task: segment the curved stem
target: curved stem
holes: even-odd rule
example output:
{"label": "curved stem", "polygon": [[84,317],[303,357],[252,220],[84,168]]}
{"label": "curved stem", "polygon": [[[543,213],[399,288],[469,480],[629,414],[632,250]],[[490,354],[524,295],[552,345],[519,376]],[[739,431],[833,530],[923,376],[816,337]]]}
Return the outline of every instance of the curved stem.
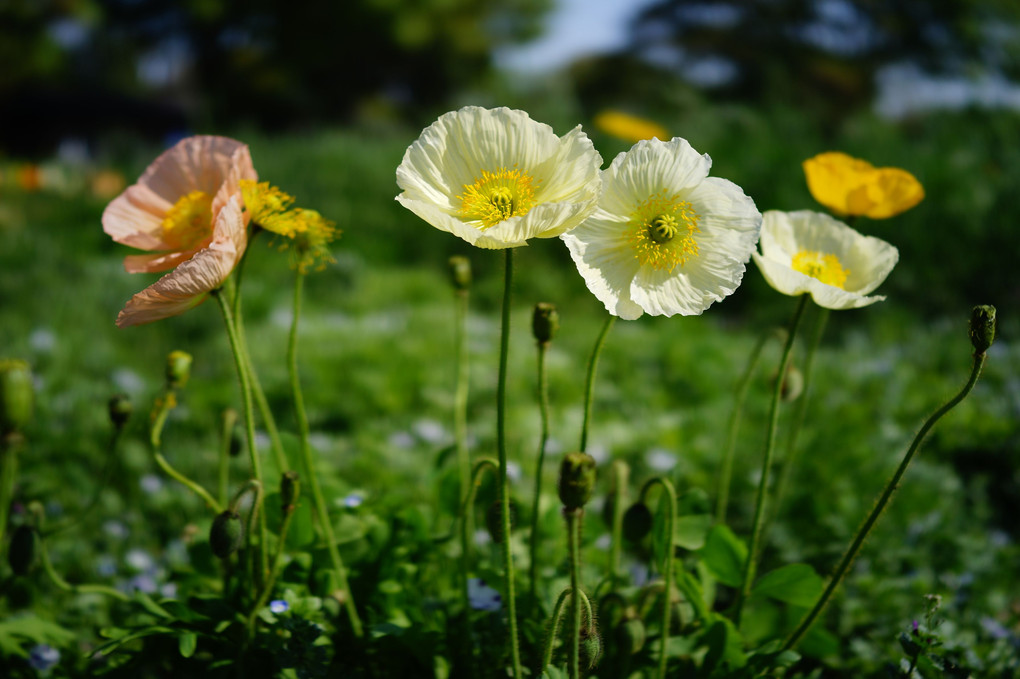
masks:
{"label": "curved stem", "polygon": [[294,515],[294,506],[285,509],[284,517],[275,551],[271,563],[271,570],[261,593],[248,616],[247,623],[248,640],[252,639],[254,635],[255,620],[258,613],[267,602],[279,573],[281,559],[289,529]]}
{"label": "curved stem", "polygon": [[622,532],[623,516],[625,512],[630,468],[625,461],[615,459],[611,467],[613,478],[613,509],[611,529],[610,555],[609,562],[609,581],[611,590],[615,590],[620,569],[622,541]]}
{"label": "curved stem", "polygon": [[677,499],[675,490],[672,483],[664,477],[654,477],[645,483],[641,490],[640,497],[643,503],[652,486],[656,484],[660,485],[666,494],[668,503],[668,510],[666,530],[666,536],[667,543],[662,565],[664,578],[663,606],[662,617],[662,640],[658,671],[659,679],[666,679],[668,652],[668,644],[672,603],[673,577],[673,563],[675,552],[675,519],[677,511]]}
{"label": "curved stem", "polygon": [[40,535],[38,542],[42,566],[49,579],[60,589],[74,593],[94,593],[103,594],[124,601],[131,601],[131,597],[120,591],[108,586],[95,584],[86,584],[72,585],[62,578],[55,570],[51,562],[45,541]]}
{"label": "curved stem", "polygon": [[543,468],[549,434],[549,415],[548,380],[545,361],[548,342],[538,342],[538,356],[537,360],[539,405],[541,422],[541,430],[535,476],[535,487],[532,508],[532,527],[530,537],[530,557],[529,568],[530,590],[532,600],[537,602],[537,575],[539,532],[539,509],[543,476]]}
{"label": "curved stem", "polygon": [[567,525],[570,572],[571,610],[571,632],[569,640],[570,646],[568,654],[568,674],[571,679],[578,679],[580,675],[580,662],[579,658],[581,630],[581,597],[584,596],[580,586],[580,539],[583,508],[578,508],[574,510],[565,510],[564,515]]}
{"label": "curved stem", "polygon": [[190,490],[201,498],[212,511],[218,514],[222,511],[222,507],[203,486],[192,480],[174,468],[165,458],[161,452],[156,451],[154,454],[154,459],[163,472],[175,480],[186,486]]}
{"label": "curved stem", "polygon": [[794,648],[824,609],[846,574],[868,535],[894,494],[906,470],[927,434],[937,421],[963,400],[971,391],[978,379],[986,359],[986,354],[974,354],[970,377],[960,392],[929,417],[915,436],[904,457],[884,489],[871,512],[856,534],[847,551],[833,573],[828,585],[813,608],[805,617],[784,644],[784,650]]}
{"label": "curved stem", "polygon": [[609,315],[604,324],[597,339],[588,363],[584,401],[584,413],[579,448],[580,452],[586,452],[587,441],[592,408],[594,382],[596,374],[601,351],[607,336],[616,319],[615,315]]}
{"label": "curved stem", "polygon": [[201,498],[211,510],[218,514],[223,510],[221,506],[204,487],[177,470],[166,460],[161,451],[161,435],[169,413],[176,404],[176,396],[173,390],[168,389],[157,403],[157,407],[150,432],[150,444],[152,448],[154,459],[163,472],[186,487]]}
{"label": "curved stem", "polygon": [[504,291],[502,304],[501,325],[500,355],[497,396],[497,446],[499,467],[498,482],[497,486],[500,505],[501,531],[503,538],[501,542],[504,571],[504,585],[507,607],[509,635],[513,673],[514,679],[521,679],[522,675],[516,614],[514,571],[511,543],[511,530],[509,492],[507,477],[506,415],[506,383],[509,347],[510,315],[513,274],[513,248],[506,248],[505,254]]}
{"label": "curved stem", "polygon": [[[239,381],[246,429],[247,446],[254,479],[262,484],[263,480],[260,460],[256,444],[252,398],[250,384],[250,373],[246,364],[230,306],[220,290],[213,290],[212,294],[219,304],[223,315]],[[264,513],[260,513],[258,555],[259,568],[256,580],[261,583],[267,575],[268,567],[268,558],[267,551],[268,533]]]}
{"label": "curved stem", "polygon": [[763,456],[761,477],[759,482],[753,524],[741,587],[734,616],[734,624],[739,628],[742,612],[754,581],[757,563],[761,533],[765,512],[766,498],[775,442],[782,388],[798,327],[809,299],[808,294],[802,294],[800,298],[788,332],[773,392],[773,396],[769,419],[765,451]]}
{"label": "curved stem", "polygon": [[362,624],[354,602],[347,578],[346,570],[339,552],[332,525],[314,466],[309,440],[310,429],[304,403],[297,363],[297,348],[298,330],[304,274],[299,269],[295,276],[293,314],[288,346],[288,365],[299,432],[301,457],[304,469],[304,475],[312,492],[313,503],[323,535],[327,543],[328,552],[344,598],[343,604],[355,635],[359,637],[363,635]]}
{"label": "curved stem", "polygon": [[733,409],[730,416],[727,443],[721,464],[718,496],[717,500],[716,517],[718,523],[725,523],[728,506],[732,477],[732,468],[736,445],[736,441],[742,415],[743,407],[753,375],[759,361],[763,349],[767,341],[773,334],[773,330],[768,330],[760,336],[749,357],[744,372],[739,381],[735,392]]}
{"label": "curved stem", "polygon": [[[562,591],[555,604],[546,633],[545,642],[543,646],[542,665],[534,674],[537,676],[541,675],[544,668],[551,664],[555,640],[559,630],[560,622],[567,597],[571,594],[572,590],[568,588]],[[594,618],[590,601],[583,591],[578,590],[579,598],[588,622],[589,627],[593,624]]]}

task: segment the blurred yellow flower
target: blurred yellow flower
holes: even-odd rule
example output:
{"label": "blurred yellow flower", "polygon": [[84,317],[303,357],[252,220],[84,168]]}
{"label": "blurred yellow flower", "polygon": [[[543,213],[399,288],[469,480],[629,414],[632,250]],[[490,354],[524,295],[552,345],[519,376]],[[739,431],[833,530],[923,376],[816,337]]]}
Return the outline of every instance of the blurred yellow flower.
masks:
{"label": "blurred yellow flower", "polygon": [[327,246],[341,234],[335,223],[322,217],[317,211],[291,207],[295,198],[266,182],[257,182],[253,180],[241,180],[240,186],[245,208],[254,224],[285,239],[278,245],[281,251],[293,248],[292,265],[304,274],[313,267],[321,270],[328,263],[335,261]]}
{"label": "blurred yellow flower", "polygon": [[838,152],[825,152],[802,162],[810,192],[816,200],[838,214],[852,216],[864,216],[874,219],[883,219],[895,216],[913,207],[924,198],[924,189],[914,176],[903,169],[891,167],[876,168],[866,161]]}
{"label": "blurred yellow flower", "polygon": [[611,109],[600,112],[594,119],[595,126],[603,132],[627,142],[635,143],[639,141],[655,138],[665,141],[670,139],[670,135],[664,127],[655,122],[620,111]]}

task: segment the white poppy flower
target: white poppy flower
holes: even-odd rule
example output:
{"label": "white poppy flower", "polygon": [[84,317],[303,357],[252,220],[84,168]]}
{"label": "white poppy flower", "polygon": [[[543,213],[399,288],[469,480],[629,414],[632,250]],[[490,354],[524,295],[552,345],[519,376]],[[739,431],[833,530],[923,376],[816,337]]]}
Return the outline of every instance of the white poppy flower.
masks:
{"label": "white poppy flower", "polygon": [[526,112],[504,108],[467,107],[440,116],[407,150],[396,174],[402,193],[395,199],[427,222],[480,248],[500,249],[525,245],[530,237],[552,238],[574,228],[593,212],[599,195],[601,158],[579,126],[560,138],[549,126],[532,120]]}
{"label": "white poppy flower", "polygon": [[666,143],[655,139],[638,142],[629,152],[619,154],[603,175],[603,192],[596,213],[576,229],[562,236],[585,283],[611,314],[630,320],[647,313],[654,315],[697,315],[716,302],[737,290],[760,231],[761,217],[752,200],[729,180],[708,177],[712,159],[698,153],[681,137]]}
{"label": "white poppy flower", "polygon": [[898,250],[888,243],[877,238],[865,236],[826,214],[806,210],[794,212],[769,211],[764,214],[761,236],[761,254],[754,252],[754,259],[768,283],[778,291],[788,295],[810,294],[819,306],[837,310],[863,307],[885,299],[884,295],[866,296],[882,283],[898,261]]}

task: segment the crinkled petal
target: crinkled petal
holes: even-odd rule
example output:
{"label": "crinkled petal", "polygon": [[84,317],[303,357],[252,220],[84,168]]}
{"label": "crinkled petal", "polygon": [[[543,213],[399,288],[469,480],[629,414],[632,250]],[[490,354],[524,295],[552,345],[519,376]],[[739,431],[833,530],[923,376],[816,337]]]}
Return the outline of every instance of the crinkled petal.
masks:
{"label": "crinkled petal", "polygon": [[208,245],[208,241],[200,247],[185,251],[139,255],[129,255],[124,258],[124,270],[129,273],[154,273],[168,270],[191,258],[195,254],[204,247]]}
{"label": "crinkled petal", "polygon": [[653,140],[640,141],[630,150],[617,156],[603,176],[603,194],[600,200],[600,207],[611,213],[630,216],[647,199],[663,192],[669,195],[686,193],[706,178],[711,167],[711,158],[706,154],[698,154],[686,140],[678,137],[668,142]]}
{"label": "crinkled petal", "polygon": [[643,310],[631,297],[631,283],[638,271],[639,264],[625,236],[626,223],[622,223],[600,210],[580,227],[561,236],[578,270],[590,291],[601,301],[610,313],[627,320],[634,320],[642,315]]}

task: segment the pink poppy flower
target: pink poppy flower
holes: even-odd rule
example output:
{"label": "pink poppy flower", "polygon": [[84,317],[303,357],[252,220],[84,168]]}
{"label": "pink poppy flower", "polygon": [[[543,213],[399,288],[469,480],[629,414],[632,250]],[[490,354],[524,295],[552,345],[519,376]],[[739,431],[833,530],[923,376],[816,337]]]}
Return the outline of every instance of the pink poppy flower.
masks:
{"label": "pink poppy flower", "polygon": [[196,136],[183,140],[157,158],[136,182],[108,205],[102,216],[104,231],[118,242],[154,253],[145,255],[129,255],[124,262],[125,270],[132,273],[173,270],[154,284],[133,297],[118,316],[117,325],[121,327],[150,322],[181,313],[203,301],[208,292],[222,285],[243,253],[247,242],[247,216],[240,190],[241,179],[257,180],[247,145],[235,140],[213,136]]}

